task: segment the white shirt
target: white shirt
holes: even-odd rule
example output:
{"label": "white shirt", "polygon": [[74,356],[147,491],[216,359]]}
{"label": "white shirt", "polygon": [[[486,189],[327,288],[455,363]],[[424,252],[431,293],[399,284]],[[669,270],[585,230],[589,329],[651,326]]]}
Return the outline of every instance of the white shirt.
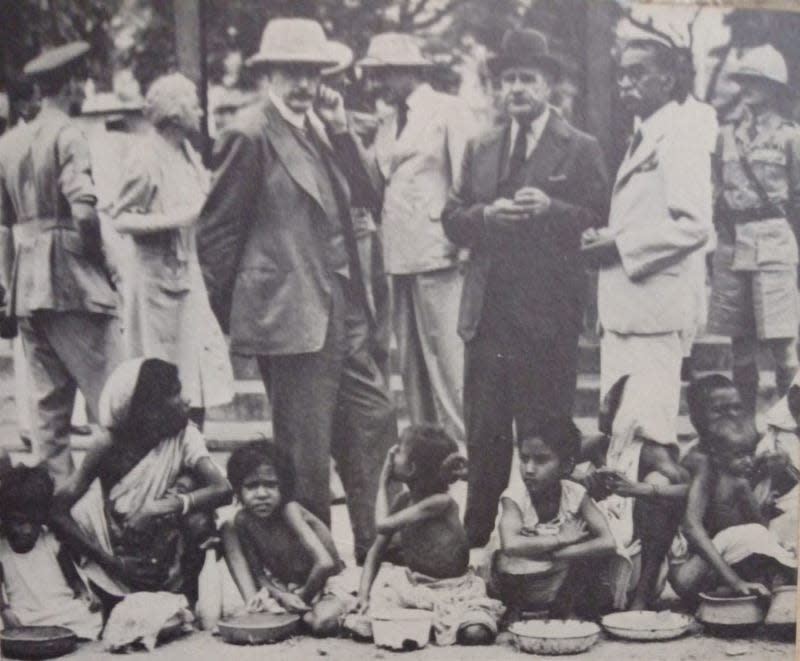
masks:
{"label": "white shirt", "polygon": [[[537,118],[532,121],[527,132],[526,153],[526,159],[529,158],[538,143],[550,117],[550,110],[549,105]],[[519,129],[519,123],[514,119],[511,120],[511,130],[509,144],[509,157],[512,151]]]}

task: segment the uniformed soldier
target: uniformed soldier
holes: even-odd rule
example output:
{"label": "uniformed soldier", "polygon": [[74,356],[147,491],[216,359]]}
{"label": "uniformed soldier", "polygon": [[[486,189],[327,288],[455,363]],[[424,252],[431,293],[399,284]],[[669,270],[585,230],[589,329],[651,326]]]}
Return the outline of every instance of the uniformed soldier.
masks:
{"label": "uniformed soldier", "polygon": [[714,171],[717,194],[715,219],[718,235],[718,245],[713,262],[712,289],[708,331],[732,337],[734,379],[748,411],[755,412],[758,389],[757,353],[760,345],[766,345],[775,359],[777,394],[784,395],[798,368],[796,341],[800,319],[797,283],[798,246],[796,238],[800,222],[800,128],[785,117],[782,108],[791,95],[785,60],[774,47],[766,45],[748,50],[731,76],[741,86],[743,104],[741,118],[722,127],[716,153]]}
{"label": "uniformed soldier", "polygon": [[17,319],[30,376],[30,402],[34,420],[33,434],[38,453],[44,459],[57,482],[64,479],[73,469],[69,443],[70,419],[77,387],[85,396],[91,412],[96,416],[101,387],[117,361],[121,330],[117,318],[118,297],[109,279],[103,253],[88,146],[85,138],[69,116],[83,101],[83,60],[90,47],[84,42],[75,42],[44,52],[26,65],[24,71],[38,86],[42,99],[40,112],[33,121],[11,132],[0,141],[0,279],[8,294],[7,313]]}

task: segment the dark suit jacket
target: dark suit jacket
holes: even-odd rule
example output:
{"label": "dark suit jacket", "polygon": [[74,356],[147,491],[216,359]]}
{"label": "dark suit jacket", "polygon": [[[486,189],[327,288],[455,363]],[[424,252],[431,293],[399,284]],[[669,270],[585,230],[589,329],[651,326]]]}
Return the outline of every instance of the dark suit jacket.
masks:
{"label": "dark suit jacket", "polygon": [[[322,348],[326,334],[331,298],[331,282],[334,275],[325,259],[330,222],[326,215],[333,210],[323,208],[316,177],[328,175],[323,163],[301,146],[291,128],[272,103],[242,111],[234,125],[219,137],[213,155],[214,181],[199,222],[198,252],[212,307],[224,330],[230,330],[232,351],[248,355],[279,355],[315,352]],[[335,188],[340,198],[340,215],[350,258],[351,280],[363,298],[363,287],[349,210],[352,199],[346,173],[353,178],[364,172],[350,135],[336,137],[328,155]],[[347,165],[336,163],[346,157]]]}
{"label": "dark suit jacket", "polygon": [[[530,317],[539,328],[532,329],[536,335],[554,335],[567,326],[573,330],[581,319],[586,277],[579,256],[580,235],[586,228],[606,222],[609,197],[609,183],[601,149],[596,139],[575,129],[552,110],[551,115],[537,145],[526,163],[524,185],[538,187],[551,197],[551,208],[546,214],[534,220],[523,231],[530,234],[524,238],[533,251],[520,277],[530,283],[537,309]],[[484,296],[493,263],[503,259],[509,246],[508,239],[484,220],[484,208],[498,198],[501,185],[508,177],[510,123],[472,139],[466,148],[460,178],[451,193],[442,217],[445,232],[454,243],[471,248],[460,308],[459,332],[466,343],[475,337],[484,307]]]}

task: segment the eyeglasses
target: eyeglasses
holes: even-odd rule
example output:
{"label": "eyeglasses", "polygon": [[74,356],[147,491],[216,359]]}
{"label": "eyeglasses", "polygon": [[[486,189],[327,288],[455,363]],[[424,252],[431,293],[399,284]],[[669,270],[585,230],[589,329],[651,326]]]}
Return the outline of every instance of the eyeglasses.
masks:
{"label": "eyeglasses", "polygon": [[538,80],[539,74],[535,72],[524,72],[509,71],[502,74],[500,78],[502,83],[512,85],[518,81],[523,84],[533,84]]}
{"label": "eyeglasses", "polygon": [[620,67],[617,69],[616,78],[618,84],[622,84],[628,82],[636,84],[650,75],[658,75],[654,72],[641,65],[634,65],[630,67]]}

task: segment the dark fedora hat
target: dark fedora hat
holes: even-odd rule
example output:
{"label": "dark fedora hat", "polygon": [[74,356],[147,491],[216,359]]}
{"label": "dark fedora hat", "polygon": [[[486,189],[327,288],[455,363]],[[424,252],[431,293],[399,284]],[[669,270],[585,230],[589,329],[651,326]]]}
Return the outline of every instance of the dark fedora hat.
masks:
{"label": "dark fedora hat", "polygon": [[545,36],[537,30],[531,29],[513,29],[507,31],[503,37],[499,53],[489,58],[487,64],[492,75],[499,76],[505,69],[517,67],[530,67],[543,69],[551,74],[556,79],[562,75],[562,64],[560,60],[550,54]]}

